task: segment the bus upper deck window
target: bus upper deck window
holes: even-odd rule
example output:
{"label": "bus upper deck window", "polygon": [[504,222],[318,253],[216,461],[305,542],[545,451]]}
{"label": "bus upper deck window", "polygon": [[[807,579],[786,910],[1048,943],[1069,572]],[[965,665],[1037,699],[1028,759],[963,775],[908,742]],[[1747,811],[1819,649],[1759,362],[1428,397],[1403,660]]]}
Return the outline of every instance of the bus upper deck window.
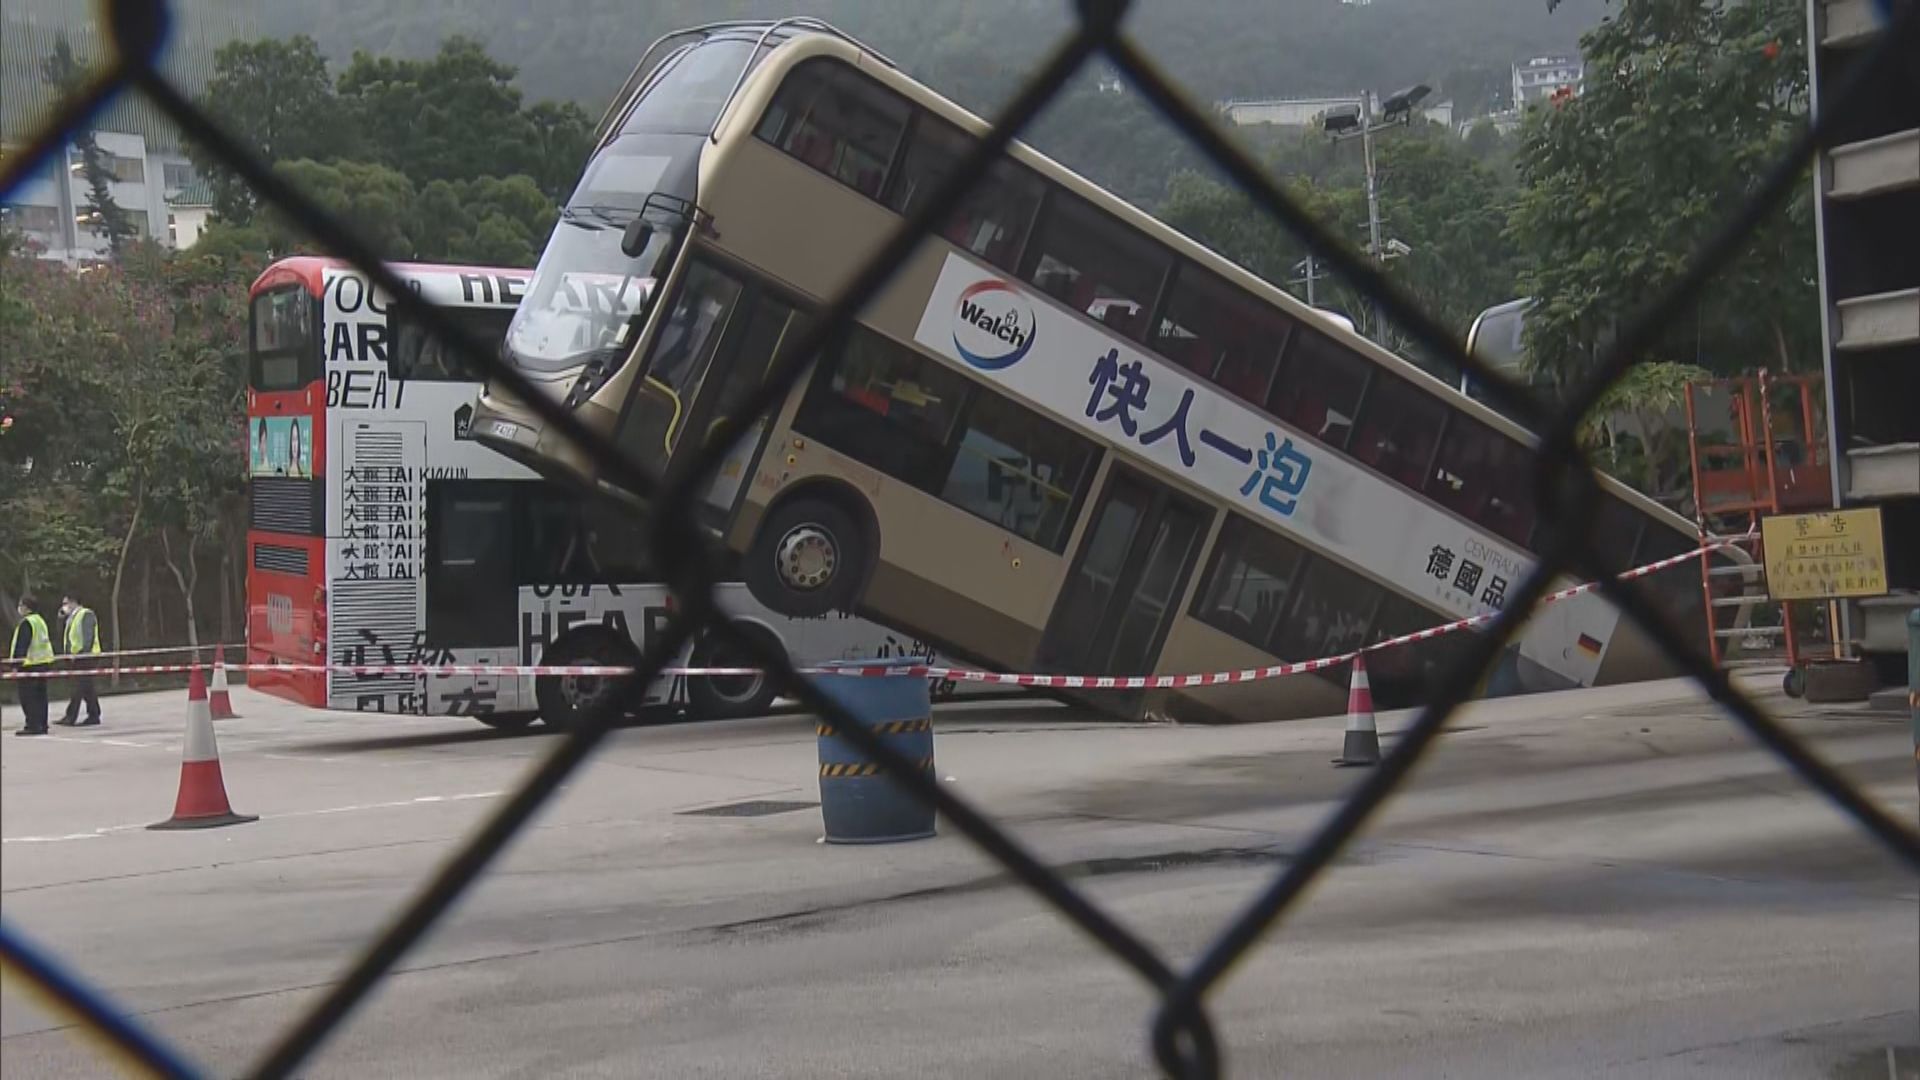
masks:
{"label": "bus upper deck window", "polygon": [[1446,418],[1446,409],[1438,399],[1404,380],[1383,372],[1376,373],[1374,383],[1362,405],[1361,414],[1350,449],[1356,458],[1409,488],[1420,488]]}
{"label": "bus upper deck window", "polygon": [[1149,310],[1172,264],[1171,255],[1136,230],[1112,219],[1077,197],[1057,191],[1042,210],[1027,276],[1036,286],[1076,311],[1095,319],[1138,341],[1147,337]]}
{"label": "bus upper deck window", "polygon": [[1190,265],[1180,266],[1169,293],[1166,309],[1154,331],[1153,349],[1200,375],[1214,380],[1234,395],[1257,405],[1263,403],[1292,321],[1221,278]]}
{"label": "bus upper deck window", "polygon": [[1485,425],[1462,416],[1455,416],[1436,456],[1434,470],[1425,488],[1432,499],[1521,547],[1529,543],[1536,515],[1532,498],[1533,462],[1529,451],[1519,443]]}
{"label": "bus upper deck window", "polygon": [[[1038,179],[1022,167],[1002,158],[966,196],[941,232],[949,241],[1000,267],[1010,267],[1031,224],[1043,190]],[[909,215],[937,190],[976,143],[972,138],[950,124],[923,113],[915,117],[900,164],[889,186],[885,204],[900,214]]]}
{"label": "bus upper deck window", "polygon": [[1303,327],[1296,327],[1269,397],[1268,408],[1273,414],[1298,426],[1306,433],[1337,449],[1346,447],[1371,365],[1327,335]]}
{"label": "bus upper deck window", "polygon": [[872,198],[879,199],[887,168],[911,110],[905,101],[841,64],[829,61],[816,61],[799,66],[792,72],[762,119],[757,134],[789,155]]}

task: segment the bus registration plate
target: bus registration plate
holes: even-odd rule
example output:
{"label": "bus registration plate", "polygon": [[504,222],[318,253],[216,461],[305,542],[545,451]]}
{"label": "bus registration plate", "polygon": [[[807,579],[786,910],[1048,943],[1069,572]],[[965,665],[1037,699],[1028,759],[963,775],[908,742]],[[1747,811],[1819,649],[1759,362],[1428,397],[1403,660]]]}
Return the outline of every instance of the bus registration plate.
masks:
{"label": "bus registration plate", "polygon": [[490,421],[490,431],[494,436],[510,440],[517,440],[519,427],[516,423],[500,420]]}

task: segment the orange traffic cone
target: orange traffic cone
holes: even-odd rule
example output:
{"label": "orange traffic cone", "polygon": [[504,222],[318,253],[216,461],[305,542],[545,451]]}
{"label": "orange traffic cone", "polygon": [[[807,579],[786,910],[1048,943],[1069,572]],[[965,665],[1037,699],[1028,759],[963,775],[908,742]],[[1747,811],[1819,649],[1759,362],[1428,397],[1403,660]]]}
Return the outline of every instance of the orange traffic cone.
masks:
{"label": "orange traffic cone", "polygon": [[1334,761],[1339,766],[1371,766],[1378,763],[1381,755],[1378,735],[1375,723],[1369,682],[1364,663],[1364,654],[1357,654],[1353,661],[1346,728],[1342,756]]}
{"label": "orange traffic cone", "polygon": [[224,660],[224,645],[215,647],[209,703],[210,714],[213,720],[227,720],[239,718],[231,700]]}
{"label": "orange traffic cone", "polygon": [[175,808],[171,818],[147,827],[156,830],[209,828],[258,820],[257,816],[236,814],[232,810],[225,790],[206,689],[199,667],[190,670],[187,725],[180,782]]}

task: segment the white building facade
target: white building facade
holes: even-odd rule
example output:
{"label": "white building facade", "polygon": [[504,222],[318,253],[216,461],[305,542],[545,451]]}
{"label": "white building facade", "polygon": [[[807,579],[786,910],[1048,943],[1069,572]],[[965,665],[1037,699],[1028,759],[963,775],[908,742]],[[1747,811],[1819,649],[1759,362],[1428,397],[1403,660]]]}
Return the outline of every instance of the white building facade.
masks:
{"label": "white building facade", "polygon": [[1559,54],[1529,58],[1513,65],[1511,90],[1513,107],[1517,110],[1548,99],[1563,89],[1577,94],[1584,76],[1584,67],[1580,58]]}

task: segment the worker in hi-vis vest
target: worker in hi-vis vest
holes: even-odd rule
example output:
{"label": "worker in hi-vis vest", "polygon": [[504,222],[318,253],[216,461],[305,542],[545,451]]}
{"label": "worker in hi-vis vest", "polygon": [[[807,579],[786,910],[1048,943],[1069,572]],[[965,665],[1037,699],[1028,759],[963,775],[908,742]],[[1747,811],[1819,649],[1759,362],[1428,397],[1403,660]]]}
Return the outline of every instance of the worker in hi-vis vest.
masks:
{"label": "worker in hi-vis vest", "polygon": [[[51,637],[45,620],[40,613],[38,601],[26,595],[18,603],[19,621],[14,630],[9,657],[25,675],[48,672],[55,660]],[[46,678],[27,677],[17,681],[19,701],[25,715],[25,725],[15,735],[44,735],[48,733],[48,690]]]}
{"label": "worker in hi-vis vest", "polygon": [[[61,612],[65,620],[63,636],[64,648],[73,677],[70,696],[63,718],[58,722],[67,726],[90,726],[100,724],[101,710],[95,687],[93,668],[101,651],[97,616],[69,593],[63,597]],[[86,707],[86,720],[78,720],[83,700]]]}

